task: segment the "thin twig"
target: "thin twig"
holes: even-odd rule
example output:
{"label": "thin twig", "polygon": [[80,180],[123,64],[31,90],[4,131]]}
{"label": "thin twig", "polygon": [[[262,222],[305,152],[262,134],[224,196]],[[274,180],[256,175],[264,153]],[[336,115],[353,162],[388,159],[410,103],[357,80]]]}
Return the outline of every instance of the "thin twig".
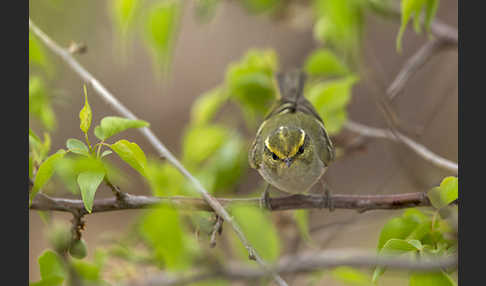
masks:
{"label": "thin twig", "polygon": [[[422,207],[431,206],[430,202],[425,193],[421,192],[410,193],[379,195],[356,195],[332,194],[329,198],[333,203],[335,209],[353,209],[362,212],[370,210],[389,210],[416,207]],[[96,199],[93,204],[92,213],[134,209],[140,209],[164,205],[168,205],[181,210],[190,211],[207,211],[214,212],[214,210],[205,203],[205,201],[199,198],[179,196],[167,197],[154,197],[137,195],[125,194],[125,200],[124,204],[118,204],[117,199],[113,197],[100,199]],[[268,199],[271,206],[271,211],[279,211],[301,209],[322,209],[326,204],[326,197],[318,195],[306,195],[299,194],[281,197],[272,197]],[[66,212],[87,214],[82,200],[74,199],[56,198],[50,197],[40,192],[34,199],[31,206],[31,210],[45,210]],[[220,204],[227,206],[235,204],[242,204],[251,205],[258,207],[261,199],[258,197],[253,198],[217,198]]]}
{"label": "thin twig", "polygon": [[210,241],[210,247],[213,248],[216,246],[216,236],[217,234],[221,235],[222,231],[222,227],[224,220],[222,219],[218,216],[216,216],[216,221],[211,234]]}
{"label": "thin twig", "polygon": [[[438,258],[421,257],[420,259],[408,259],[404,257],[395,257],[377,256],[377,254],[367,251],[345,250],[327,250],[317,254],[313,253],[286,256],[280,259],[274,268],[276,272],[281,274],[294,273],[308,273],[314,271],[321,270],[343,266],[349,266],[359,268],[373,268],[379,266],[384,266],[390,269],[420,271],[431,271],[441,269],[451,269],[456,268],[458,264],[458,260],[456,255],[451,255]],[[182,285],[195,282],[217,278],[221,278],[231,280],[252,280],[262,277],[265,273],[260,270],[238,262],[229,262],[217,269],[204,272],[200,272],[187,276],[177,278],[166,275],[158,275],[146,280],[142,283],[131,283],[131,285],[147,286],[152,285]]]}
{"label": "thin twig", "polygon": [[[249,242],[239,226],[230,216],[226,210],[212,197],[197,179],[188,172],[185,168],[162,143],[148,127],[138,129],[142,134],[151,144],[160,155],[166,159],[187,178],[216,213],[232,226],[236,234],[247,250],[250,258],[254,258],[264,269],[268,269],[267,265]],[[29,28],[50,50],[60,57],[65,62],[85,81],[90,84],[96,92],[100,95],[102,99],[121,115],[130,119],[138,119],[135,115],[120,102],[92,75],[82,66],[77,62],[69,51],[61,47],[53,41],[31,21],[29,17]],[[270,273],[278,284],[282,286],[287,284],[281,277],[274,273]]]}
{"label": "thin twig", "polygon": [[445,170],[458,174],[458,165],[454,162],[444,158],[434,153],[422,145],[409,138],[402,134],[397,131],[394,133],[390,131],[377,128],[371,127],[358,123],[348,120],[345,125],[346,129],[364,136],[371,137],[389,139],[395,141],[400,141],[416,153],[427,161]]}
{"label": "thin twig", "polygon": [[425,44],[411,57],[407,60],[398,74],[387,90],[387,94],[391,100],[395,99],[403,90],[405,86],[408,81],[424,64],[441,50],[452,46],[450,42],[444,41],[440,39],[434,39],[429,41]]}

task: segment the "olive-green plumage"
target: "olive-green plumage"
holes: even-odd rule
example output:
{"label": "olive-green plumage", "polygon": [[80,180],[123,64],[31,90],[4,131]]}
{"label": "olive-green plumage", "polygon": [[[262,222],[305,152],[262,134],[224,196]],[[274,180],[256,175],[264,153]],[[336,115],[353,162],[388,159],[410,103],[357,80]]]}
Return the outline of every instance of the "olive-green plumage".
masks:
{"label": "olive-green plumage", "polygon": [[305,74],[298,71],[278,74],[276,78],[280,94],[279,99],[261,124],[249,153],[249,162],[252,168],[256,169],[268,183],[285,192],[294,193],[306,192],[318,181],[325,172],[329,164],[334,158],[334,148],[326,131],[322,120],[310,102],[302,95],[305,79]]}

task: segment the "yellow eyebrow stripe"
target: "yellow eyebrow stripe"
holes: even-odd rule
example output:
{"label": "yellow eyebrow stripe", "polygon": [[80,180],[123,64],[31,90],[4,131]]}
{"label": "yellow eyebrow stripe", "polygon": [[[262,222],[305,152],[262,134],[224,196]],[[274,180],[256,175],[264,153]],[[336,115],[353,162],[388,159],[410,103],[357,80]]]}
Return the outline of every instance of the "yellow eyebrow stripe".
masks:
{"label": "yellow eyebrow stripe", "polygon": [[269,138],[268,137],[265,141],[265,145],[269,150],[280,158],[282,159],[287,157],[282,153],[275,149],[275,150],[270,146],[269,142]]}

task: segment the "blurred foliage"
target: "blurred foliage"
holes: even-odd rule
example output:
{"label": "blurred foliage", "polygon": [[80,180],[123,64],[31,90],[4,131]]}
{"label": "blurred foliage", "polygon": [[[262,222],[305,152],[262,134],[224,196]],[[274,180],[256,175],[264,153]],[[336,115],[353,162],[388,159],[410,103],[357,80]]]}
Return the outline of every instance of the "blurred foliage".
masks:
{"label": "blurred foliage", "polygon": [[164,206],[150,211],[141,219],[140,232],[143,237],[149,244],[153,251],[153,255],[155,260],[159,266],[170,270],[175,269],[181,269],[188,268],[191,262],[188,250],[186,245],[184,245],[184,238],[187,234],[182,228],[181,220],[178,211],[170,207]]}
{"label": "blurred foliage", "polygon": [[227,69],[225,77],[225,83],[226,91],[232,100],[236,101],[243,110],[245,118],[248,124],[256,125],[255,120],[262,118],[275,98],[274,74],[277,70],[278,66],[277,54],[272,50],[249,50],[243,58],[238,62],[231,63]]}
{"label": "blurred foliage", "polygon": [[39,42],[37,38],[29,31],[29,65],[36,65],[41,68],[49,72],[51,68],[48,61],[44,48]]}
{"label": "blurred foliage", "polygon": [[[84,104],[79,113],[80,138],[67,138],[66,148],[51,152],[50,135],[57,125],[47,82],[42,75],[44,71],[49,79],[52,68],[43,46],[33,34],[29,33],[29,64],[40,70],[32,69],[29,79],[29,114],[44,127],[42,140],[30,127],[29,132],[29,177],[34,183],[30,195],[30,200],[45,189],[55,174],[67,189],[81,198],[87,211],[91,213],[96,193],[103,182],[112,187],[130,180],[110,162],[114,155],[138,172],[155,196],[198,196],[194,188],[177,169],[167,162],[145,153],[137,143],[124,139],[108,142],[127,129],[148,127],[148,122],[113,116],[104,117],[97,126],[92,128],[93,115],[84,85]],[[240,111],[247,131],[253,134],[278,95],[274,77],[279,68],[279,57],[273,49],[249,49],[242,57],[229,64],[220,83],[213,88],[202,93],[191,105],[190,121],[183,131],[180,156],[184,165],[199,180],[209,193],[217,195],[236,194],[240,183],[245,180],[249,139],[240,131],[237,113],[225,111],[225,106],[231,105]],[[73,269],[87,285],[110,285],[104,280],[103,271],[107,260],[115,258],[134,264],[152,265],[177,275],[197,267],[215,269],[233,257],[248,263],[248,254],[233,232],[221,237],[222,245],[231,247],[231,253],[220,253],[218,249],[207,249],[214,222],[214,215],[202,212],[186,212],[167,206],[146,210],[128,230],[128,235],[117,235],[108,248],[96,252],[91,263],[86,258],[88,251],[84,240],[72,241],[71,232],[66,226],[50,229],[50,244],[56,251],[46,250],[39,258],[41,280],[29,285],[61,285],[70,279],[68,269]],[[302,66],[310,77],[304,93],[322,117],[330,135],[337,136],[347,120],[347,108],[352,99],[352,89],[359,80],[356,67],[359,62],[366,12],[368,8],[384,7],[388,1],[342,0],[312,0],[308,4],[314,16],[312,30],[319,47],[310,52]],[[401,216],[393,218],[384,225],[379,237],[378,253],[389,255],[439,255],[455,252],[456,241],[451,235],[450,216],[443,210],[454,209],[450,204],[458,197],[457,177],[449,177],[427,194],[435,209],[430,213],[408,208]],[[108,12],[121,49],[126,49],[137,34],[144,39],[143,43],[152,57],[156,77],[160,77],[160,71],[168,74],[182,15],[183,1],[171,0],[148,1],[136,0],[110,0],[108,4]],[[276,262],[284,251],[285,243],[270,214],[254,207],[235,205],[229,209],[250,242],[267,262]],[[428,30],[437,10],[438,0],[401,0],[401,26],[397,38],[397,49],[401,48],[402,35],[411,19],[417,34],[421,31],[420,15],[424,14],[423,26]],[[384,268],[376,268],[373,276],[349,267],[339,267],[329,271],[333,279],[348,285],[369,285],[385,272]],[[245,0],[236,2],[252,15],[273,16],[287,8],[290,1],[268,0]],[[448,270],[434,273],[410,273],[410,285],[455,285]],[[194,2],[194,15],[203,23],[209,22],[221,5],[221,0],[199,0]],[[309,231],[309,213],[306,209],[293,212],[295,224],[303,239],[314,247]],[[228,285],[223,279],[194,283],[190,285]],[[49,226],[51,218],[47,213],[40,213]],[[319,281],[324,272],[316,271],[314,282]],[[90,136],[99,140],[91,143]],[[260,192],[258,188],[247,193]]]}
{"label": "blurred foliage", "polygon": [[314,0],[314,13],[317,20],[314,26],[314,37],[323,44],[331,47],[340,52],[343,56],[344,60],[350,63],[354,63],[358,60],[364,26],[363,15],[365,6],[368,1],[360,0],[344,0],[340,1],[332,0]]}
{"label": "blurred foliage", "polygon": [[350,267],[344,266],[333,269],[331,274],[334,279],[343,283],[346,285],[363,286],[369,286],[373,285],[370,280],[370,275],[359,270]]}
{"label": "blurred foliage", "polygon": [[51,106],[51,99],[48,94],[45,84],[41,78],[36,76],[34,76],[29,78],[29,114],[40,120],[42,124],[46,129],[50,131],[54,130],[57,126],[56,117],[53,110]]}
{"label": "blurred foliage", "polygon": [[426,30],[430,32],[430,26],[438,8],[439,0],[401,0],[401,24],[396,43],[398,52],[401,52],[402,42],[402,38],[405,30],[410,20],[413,18],[413,26],[416,33],[419,34],[422,32],[421,15],[424,14],[423,24]]}
{"label": "blurred foliage", "polygon": [[145,31],[148,44],[153,56],[155,63],[166,72],[168,71],[170,58],[173,50],[173,44],[178,28],[182,2],[177,0],[168,0],[166,1],[161,1],[154,3],[152,7],[149,8],[148,14],[146,20]]}
{"label": "blurred foliage", "polygon": [[[265,261],[272,262],[276,262],[279,257],[281,250],[280,251],[281,246],[280,237],[277,230],[271,221],[268,213],[261,209],[253,206],[237,205],[230,208],[231,213],[234,217],[247,237],[247,239]],[[243,261],[252,262],[248,260],[248,252],[237,238],[232,231],[232,244],[234,249]]]}
{"label": "blurred foliage", "polygon": [[[412,259],[420,256],[431,257],[437,257],[443,255],[452,254],[457,251],[457,239],[453,235],[455,231],[449,219],[440,215],[439,210],[444,207],[453,208],[455,207],[448,204],[458,199],[458,182],[456,177],[447,177],[441,182],[440,187],[429,190],[429,198],[431,191],[436,197],[445,198],[444,203],[439,204],[433,203],[436,210],[430,213],[425,213],[414,208],[408,209],[399,217],[393,218],[386,223],[382,229],[379,237],[378,250],[380,255],[407,256]],[[430,273],[412,273],[410,277],[410,285],[456,285],[446,272],[441,271]],[[377,267],[373,275],[373,282],[376,282],[379,277],[386,271],[386,267]],[[442,195],[437,195],[438,191]]]}

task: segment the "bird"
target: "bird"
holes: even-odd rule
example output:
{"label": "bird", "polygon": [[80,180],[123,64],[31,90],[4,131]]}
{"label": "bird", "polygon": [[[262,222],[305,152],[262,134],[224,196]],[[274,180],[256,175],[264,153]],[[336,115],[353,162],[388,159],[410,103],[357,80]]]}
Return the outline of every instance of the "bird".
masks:
{"label": "bird", "polygon": [[[300,70],[294,70],[285,72],[279,72],[274,76],[277,87],[277,99],[260,125],[250,148],[248,155],[249,165],[259,173],[267,183],[260,202],[261,206],[271,209],[269,194],[269,190],[272,186],[285,193],[293,194],[306,193],[319,181],[335,157],[334,146],[326,130],[324,122],[314,107],[303,95],[304,87],[307,77],[306,73]],[[325,188],[326,202],[330,202],[329,188]],[[329,203],[328,208],[332,210]]]}

